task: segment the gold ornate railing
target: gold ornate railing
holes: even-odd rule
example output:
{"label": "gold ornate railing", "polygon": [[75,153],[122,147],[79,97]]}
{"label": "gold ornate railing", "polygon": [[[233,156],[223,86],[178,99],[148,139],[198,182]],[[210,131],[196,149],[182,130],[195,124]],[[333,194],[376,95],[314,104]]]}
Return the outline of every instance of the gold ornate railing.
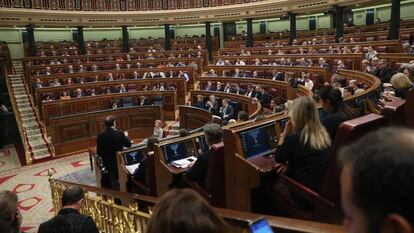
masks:
{"label": "gold ornate railing", "polygon": [[[155,204],[156,199],[154,198],[126,193],[122,193],[115,191],[84,185],[81,185],[85,192],[84,204],[81,210],[81,213],[92,217],[101,233],[143,233],[149,220],[152,208]],[[72,185],[80,185],[73,183],[54,179],[52,171],[49,171],[50,178],[49,179],[51,189],[52,201],[54,209],[56,213],[61,209],[61,197],[65,188],[66,188]],[[116,204],[121,201],[123,205]]]}

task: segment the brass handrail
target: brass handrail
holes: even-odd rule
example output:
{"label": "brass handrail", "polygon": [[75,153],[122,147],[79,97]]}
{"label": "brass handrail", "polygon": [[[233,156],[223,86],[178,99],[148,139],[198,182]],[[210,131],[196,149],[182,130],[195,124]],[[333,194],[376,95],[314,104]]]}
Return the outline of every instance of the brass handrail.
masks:
{"label": "brass handrail", "polygon": [[[151,215],[151,210],[155,203],[154,201],[150,201],[146,202],[142,205],[137,203],[134,197],[135,195],[126,193],[122,194],[118,192],[114,191],[96,188],[89,186],[84,186],[85,193],[84,204],[81,209],[82,214],[90,216],[95,222],[101,233],[144,233]],[[54,209],[56,213],[60,210],[62,206],[60,201],[64,190],[69,186],[78,184],[53,179],[53,172],[49,169],[49,180],[51,189],[52,201]],[[124,205],[117,204],[121,198]]]}

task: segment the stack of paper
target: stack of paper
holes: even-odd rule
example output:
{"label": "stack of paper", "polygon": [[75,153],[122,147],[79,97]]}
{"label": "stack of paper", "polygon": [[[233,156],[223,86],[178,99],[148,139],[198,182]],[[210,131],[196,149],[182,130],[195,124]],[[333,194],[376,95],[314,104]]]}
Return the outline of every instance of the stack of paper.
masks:
{"label": "stack of paper", "polygon": [[134,174],[135,170],[138,169],[138,168],[140,164],[141,163],[135,163],[137,164],[127,165],[125,166],[129,173],[130,174]]}
{"label": "stack of paper", "polygon": [[197,159],[196,157],[192,156],[190,157],[189,157],[171,162],[172,165],[178,168],[187,168],[189,164],[196,161]]}

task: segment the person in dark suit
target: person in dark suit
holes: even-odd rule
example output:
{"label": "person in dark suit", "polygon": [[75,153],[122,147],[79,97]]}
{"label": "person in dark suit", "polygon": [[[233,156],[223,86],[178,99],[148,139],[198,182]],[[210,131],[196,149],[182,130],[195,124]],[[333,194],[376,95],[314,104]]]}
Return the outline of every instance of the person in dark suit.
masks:
{"label": "person in dark suit", "polygon": [[147,104],[145,96],[140,96],[139,99],[138,106],[143,106],[147,105]]}
{"label": "person in dark suit", "polygon": [[215,97],[214,95],[210,95],[209,98],[209,100],[207,101],[205,106],[206,110],[207,110],[213,113],[213,115],[217,115],[219,110],[219,106],[218,102]]}
{"label": "person in dark suit", "polygon": [[223,99],[222,102],[222,106],[220,110],[220,117],[222,118],[222,122],[225,126],[228,122],[228,121],[234,117],[234,110],[232,106],[230,105],[229,104],[230,100],[228,99]]}
{"label": "person in dark suit", "polygon": [[245,94],[245,90],[241,88],[240,87],[238,84],[234,84],[234,86],[231,90],[231,94],[232,93],[243,95]]}
{"label": "person in dark suit", "polygon": [[197,95],[197,101],[195,105],[194,106],[198,108],[204,109],[205,107],[205,105],[204,100],[202,95]]}
{"label": "person in dark suit", "polygon": [[224,91],[224,87],[222,86],[221,82],[217,82],[216,85],[216,90],[214,91]]}
{"label": "person in dark suit", "polygon": [[124,147],[131,147],[131,141],[128,137],[128,133],[116,129],[116,124],[115,120],[113,116],[108,116],[105,120],[105,124],[106,128],[104,132],[100,133],[97,138],[97,152],[98,156],[102,158],[103,166],[107,169],[109,178],[109,184],[103,184],[103,187],[112,189],[117,190],[119,189],[118,184],[118,173],[116,155],[116,151],[122,151]]}
{"label": "person in dark suit", "polygon": [[[149,185],[146,181],[146,174],[150,173],[147,171],[152,168],[148,168],[148,164],[149,158],[150,156],[154,156],[154,152],[155,144],[159,142],[159,140],[156,136],[152,136],[148,138],[147,143],[148,153],[144,156],[140,162],[140,164],[137,169],[136,168],[133,174],[133,179],[134,179],[148,186]],[[154,170],[154,168],[151,169]]]}
{"label": "person in dark suit", "polygon": [[94,221],[91,217],[80,214],[80,210],[83,204],[84,198],[84,192],[80,186],[70,186],[63,192],[62,199],[62,208],[59,212],[58,215],[47,221],[41,224],[38,231],[40,233],[81,233],[85,232],[92,233],[98,233],[99,231]]}
{"label": "person in dark suit", "polygon": [[381,59],[378,64],[378,69],[375,74],[381,81],[383,83],[389,83],[391,79],[395,72],[392,69],[387,59]]}
{"label": "person in dark suit", "polygon": [[340,124],[354,117],[355,115],[343,102],[342,94],[340,90],[331,86],[323,86],[318,93],[320,98],[320,102],[326,114],[321,118],[321,123],[326,129],[331,138],[333,144],[335,142],[335,138],[338,127],[339,128]]}
{"label": "person in dark suit", "polygon": [[[201,187],[205,187],[205,184],[208,167],[208,159],[211,154],[211,149],[210,150],[198,156],[196,162],[189,165],[190,169],[185,174],[186,178],[198,183]],[[222,129],[218,125],[210,123],[204,126],[203,130],[207,145],[211,148],[211,146],[215,144],[221,143],[223,140],[223,133]]]}
{"label": "person in dark suit", "polygon": [[255,91],[253,86],[249,85],[247,90],[245,94],[245,96],[252,97],[250,98],[255,98],[256,94],[256,91]]}
{"label": "person in dark suit", "polygon": [[22,221],[22,216],[19,209],[18,208],[18,197],[15,193],[8,190],[2,190],[4,191],[0,191],[0,232],[5,233],[17,233],[15,232],[21,233],[20,229]]}
{"label": "person in dark suit", "polygon": [[263,87],[260,87],[260,101],[263,107],[263,105],[265,105],[269,104],[271,99],[271,96],[267,93]]}

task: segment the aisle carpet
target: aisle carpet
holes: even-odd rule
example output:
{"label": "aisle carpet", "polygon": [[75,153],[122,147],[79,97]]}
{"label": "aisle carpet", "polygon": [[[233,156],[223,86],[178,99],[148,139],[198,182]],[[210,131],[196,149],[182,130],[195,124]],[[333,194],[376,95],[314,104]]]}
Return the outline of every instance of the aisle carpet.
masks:
{"label": "aisle carpet", "polygon": [[48,170],[51,169],[56,172],[55,177],[64,180],[91,185],[96,185],[96,180],[94,174],[90,169],[89,160],[87,153],[72,156],[58,159],[43,163],[24,167],[20,167],[17,158],[17,153],[13,157],[13,148],[7,147],[7,150],[0,152],[0,190],[10,190],[18,195],[19,201],[18,205],[23,215],[23,220],[22,229],[28,233],[36,232],[40,223],[54,216],[54,211],[52,207],[50,188],[48,178]]}

